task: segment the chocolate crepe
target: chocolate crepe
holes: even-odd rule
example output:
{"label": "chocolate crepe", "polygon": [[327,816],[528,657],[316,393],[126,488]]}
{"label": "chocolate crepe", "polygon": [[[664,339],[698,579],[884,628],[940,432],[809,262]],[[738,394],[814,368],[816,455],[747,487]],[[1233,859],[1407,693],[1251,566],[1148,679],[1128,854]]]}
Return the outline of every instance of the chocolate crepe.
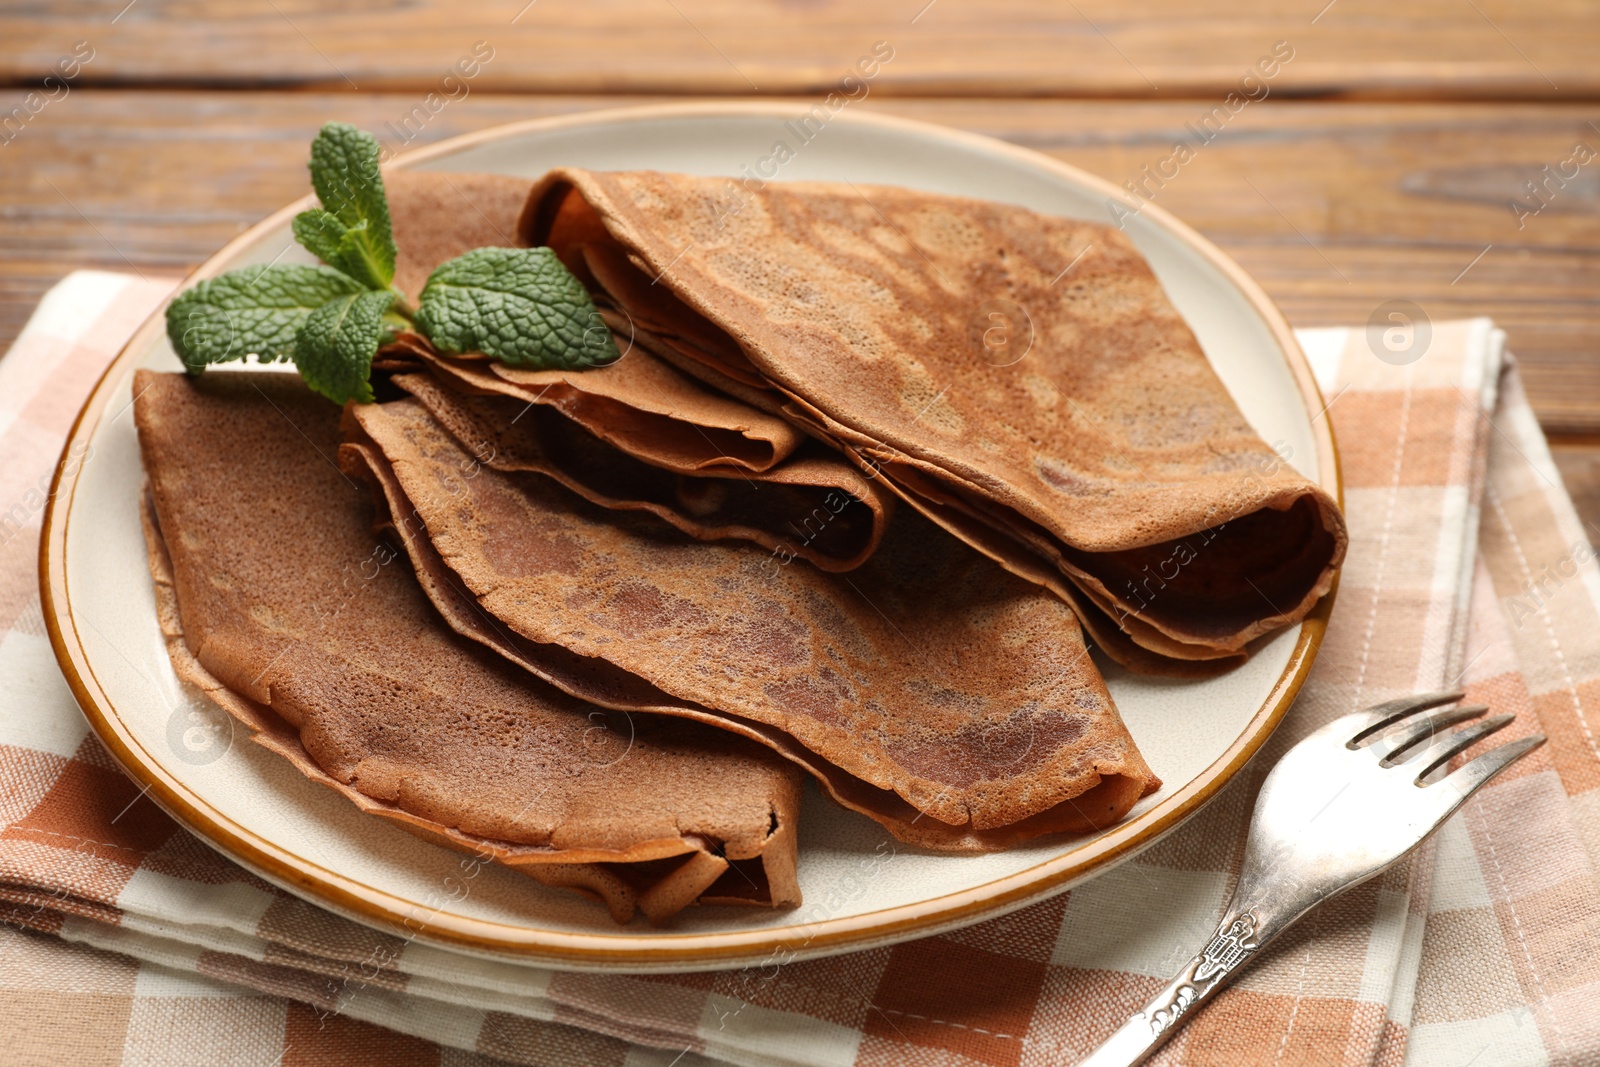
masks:
{"label": "chocolate crepe", "polygon": [[535,370],[510,366],[473,355],[442,358],[423,337],[407,333],[398,339],[391,351],[408,353],[426,369],[458,389],[478,394],[499,395],[556,409],[589,432],[642,461],[679,473],[719,471],[749,475],[767,472],[783,462],[807,440],[807,433],[779,417],[760,411],[709,388],[639,347],[629,345],[627,333],[619,331],[615,338],[624,357],[610,364],[579,370]]}
{"label": "chocolate crepe", "polygon": [[648,511],[702,541],[738,537],[766,547],[780,563],[801,557],[826,570],[848,570],[860,565],[876,549],[886,525],[891,498],[852,467],[814,442],[765,471],[727,476],[682,474],[642,461],[610,445],[558,411],[501,395],[465,395],[442,385],[438,377],[415,373],[393,375],[392,384],[416,397],[479,463],[503,471],[535,471],[548,475],[593,502],[616,509]]}
{"label": "chocolate crepe", "polygon": [[[480,357],[444,358],[422,337],[406,332],[382,350],[374,365],[382,373],[428,372],[458,395],[505,397],[508,401],[452,404],[449,396],[412,374],[405,381],[485,463],[543,471],[599,503],[618,508],[650,510],[698,538],[749,538],[784,559],[800,557],[831,571],[855,568],[877,547],[893,496],[837,453],[819,444],[784,419],[723,395],[633,344],[633,329],[602,297],[601,305],[625,357],[610,365],[578,371],[540,371],[510,367]],[[521,245],[512,235],[533,183],[523,179],[489,175],[400,171],[385,176],[398,252],[395,284],[414,299],[434,267],[475,247]],[[489,421],[514,428],[524,446],[512,460],[494,447],[504,432],[480,425],[467,434],[472,411],[496,413]],[[589,471],[612,473],[597,486]]]}
{"label": "chocolate crepe", "polygon": [[[774,183],[733,196],[725,179],[647,172],[604,173],[565,168],[547,174],[535,190],[518,228],[521,241],[550,245],[605,303],[629,318],[639,340],[679,368],[763,410],[780,412],[883,478],[916,509],[1020,575],[1063,596],[1110,655],[1139,670],[1171,669],[1176,661],[1239,660],[1250,640],[1304,616],[1331,585],[1347,544],[1343,517],[1327,492],[1289,468],[1246,422],[1143,258],[1118,230],[1010,206],[901,189],[820,183]],[[984,341],[995,323],[1019,332],[1000,361]]]}
{"label": "chocolate crepe", "polygon": [[[347,465],[366,472],[380,488],[426,590],[451,624],[569,692],[606,707],[657,711],[707,721],[763,742],[809,769],[838,801],[876,819],[904,840],[932,848],[963,851],[1003,848],[1044,832],[1089,830],[1119,821],[1140,796],[1159,787],[1118,716],[1072,612],[1056,597],[1007,573],[914,514],[897,516],[875,554],[857,571],[833,576],[801,562],[779,566],[767,552],[735,541],[693,542],[648,514],[600,509],[546,478],[483,467],[415,399],[348,407]],[[486,626],[479,605],[503,625]]]}
{"label": "chocolate crepe", "polygon": [[367,493],[336,468],[339,411],[283,373],[213,373],[196,380],[138,371],[135,413],[153,507],[147,526],[164,630],[177,672],[250,727],[255,740],[361,807],[430,839],[503,862],[547,884],[573,887],[601,898],[620,922],[637,908],[659,922],[693,901],[791,905],[800,901],[794,863],[800,779],[793,767],[741,737],[679,718],[607,713],[542,683],[479,644],[456,635],[434,612],[398,550],[373,534]]}

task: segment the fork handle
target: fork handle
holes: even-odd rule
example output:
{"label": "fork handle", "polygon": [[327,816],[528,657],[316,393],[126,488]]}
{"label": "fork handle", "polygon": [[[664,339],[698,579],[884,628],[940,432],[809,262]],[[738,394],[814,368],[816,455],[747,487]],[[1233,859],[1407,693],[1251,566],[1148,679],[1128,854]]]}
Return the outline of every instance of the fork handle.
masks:
{"label": "fork handle", "polygon": [[1078,1067],[1133,1067],[1146,1061],[1176,1030],[1189,1014],[1212,997],[1237,972],[1286,924],[1270,922],[1260,906],[1234,907],[1231,903],[1212,938],[1202,951],[1189,960],[1180,972],[1087,1058],[1081,1061]]}

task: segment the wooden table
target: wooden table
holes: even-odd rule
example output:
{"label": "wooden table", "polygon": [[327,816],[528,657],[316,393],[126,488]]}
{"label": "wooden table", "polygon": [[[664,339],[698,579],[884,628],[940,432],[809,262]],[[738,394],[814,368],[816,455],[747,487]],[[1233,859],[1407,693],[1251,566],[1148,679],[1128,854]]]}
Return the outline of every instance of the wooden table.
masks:
{"label": "wooden table", "polygon": [[[1255,97],[1156,196],[1251,270],[1297,325],[1363,323],[1383,301],[1409,298],[1434,319],[1487,314],[1504,326],[1579,509],[1600,533],[1600,1],[1443,0],[1225,4],[1217,0],[908,0],[505,0],[473,5],[426,0],[320,5],[310,0],[100,0],[67,14],[40,4],[0,13],[0,347],[8,346],[45,288],[77,266],[180,275],[254,220],[304,192],[307,141],[327,119],[354,121],[399,148],[405,130],[415,145],[515,119],[693,96],[780,96],[808,106],[880,42],[894,53],[859,106],[956,126],[1030,146],[1122,184],[1170,155],[1174,141],[1233,92]],[[1273,53],[1289,56],[1265,79],[1256,64]],[[451,68],[477,57],[473,78]]]}

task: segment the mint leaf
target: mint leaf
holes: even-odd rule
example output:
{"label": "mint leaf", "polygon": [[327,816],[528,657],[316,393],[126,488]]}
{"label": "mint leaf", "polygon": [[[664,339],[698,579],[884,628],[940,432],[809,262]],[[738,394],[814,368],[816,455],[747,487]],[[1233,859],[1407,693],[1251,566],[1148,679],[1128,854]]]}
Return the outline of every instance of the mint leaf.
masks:
{"label": "mint leaf", "polygon": [[297,241],[324,262],[356,279],[369,289],[380,290],[388,288],[392,273],[392,257],[386,267],[382,251],[376,247],[369,224],[365,220],[349,228],[329,211],[313,208],[294,217],[292,228]]}
{"label": "mint leaf", "polygon": [[473,250],[434,269],[420,296],[415,323],[435,346],[449,355],[477,351],[508,364],[543,369],[577,369],[609,363],[621,357],[583,284],[569,272],[549,248],[520,249],[491,247]]}
{"label": "mint leaf", "polygon": [[292,228],[295,239],[316,257],[326,263],[332,264],[338,253],[340,241],[349,230],[334,214],[320,208],[303,211],[293,219]]}
{"label": "mint leaf", "polygon": [[243,268],[203,281],[178,296],[166,310],[167,332],[174,349],[190,374],[199,374],[209,364],[236,361],[252,355],[265,364],[294,358],[297,333],[309,314],[335,297],[361,291],[359,283],[338,271],[325,266],[281,265]]}
{"label": "mint leaf", "polygon": [[[327,214],[343,226],[345,231],[362,233],[346,245],[347,233],[337,234],[336,254],[342,262],[328,256],[309,244],[305,246],[327,262],[347,268],[347,264],[361,264],[350,272],[374,288],[387,288],[393,281],[396,251],[379,163],[379,144],[373,136],[347,123],[327,123],[313,141],[309,166],[312,184]],[[324,244],[335,235],[319,217],[322,232],[314,238]],[[296,237],[304,242],[297,218]]]}
{"label": "mint leaf", "polygon": [[312,390],[338,403],[354,400],[364,403],[372,402],[373,396],[369,381],[372,360],[381,342],[384,315],[396,296],[391,291],[364,291],[334,298],[307,315],[296,334],[295,361],[302,377]]}
{"label": "mint leaf", "polygon": [[375,290],[388,290],[393,277],[395,251],[392,242],[385,261],[383,251],[375,245],[373,235],[368,223],[364,221],[346,231],[340,240],[334,258],[328,262]]}

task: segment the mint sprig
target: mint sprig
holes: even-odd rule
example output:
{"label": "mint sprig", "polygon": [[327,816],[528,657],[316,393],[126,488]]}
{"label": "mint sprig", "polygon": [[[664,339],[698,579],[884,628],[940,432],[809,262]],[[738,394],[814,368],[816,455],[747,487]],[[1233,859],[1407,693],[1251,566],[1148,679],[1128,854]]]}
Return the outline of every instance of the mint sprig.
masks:
{"label": "mint sprig", "polygon": [[339,240],[340,250],[365,262],[376,281],[375,289],[389,286],[394,276],[396,253],[385,191],[379,165],[380,149],[375,137],[349,124],[329,123],[322,128],[312,145],[309,166],[313,188],[322,202],[324,213],[346,229]]}
{"label": "mint sprig", "polygon": [[370,370],[378,349],[400,329],[417,329],[447,355],[475,351],[523,367],[573,369],[600,365],[618,359],[617,349],[586,290],[549,249],[479,248],[438,267],[426,282],[417,308],[392,284],[397,256],[375,137],[345,123],[328,123],[313,141],[309,169],[321,207],[303,212],[292,221],[295,239],[327,266],[273,265],[230,271],[179,294],[166,311],[168,337],[188,372],[196,375],[212,364],[248,359],[264,362],[293,361],[310,388],[336,402],[371,402]]}

